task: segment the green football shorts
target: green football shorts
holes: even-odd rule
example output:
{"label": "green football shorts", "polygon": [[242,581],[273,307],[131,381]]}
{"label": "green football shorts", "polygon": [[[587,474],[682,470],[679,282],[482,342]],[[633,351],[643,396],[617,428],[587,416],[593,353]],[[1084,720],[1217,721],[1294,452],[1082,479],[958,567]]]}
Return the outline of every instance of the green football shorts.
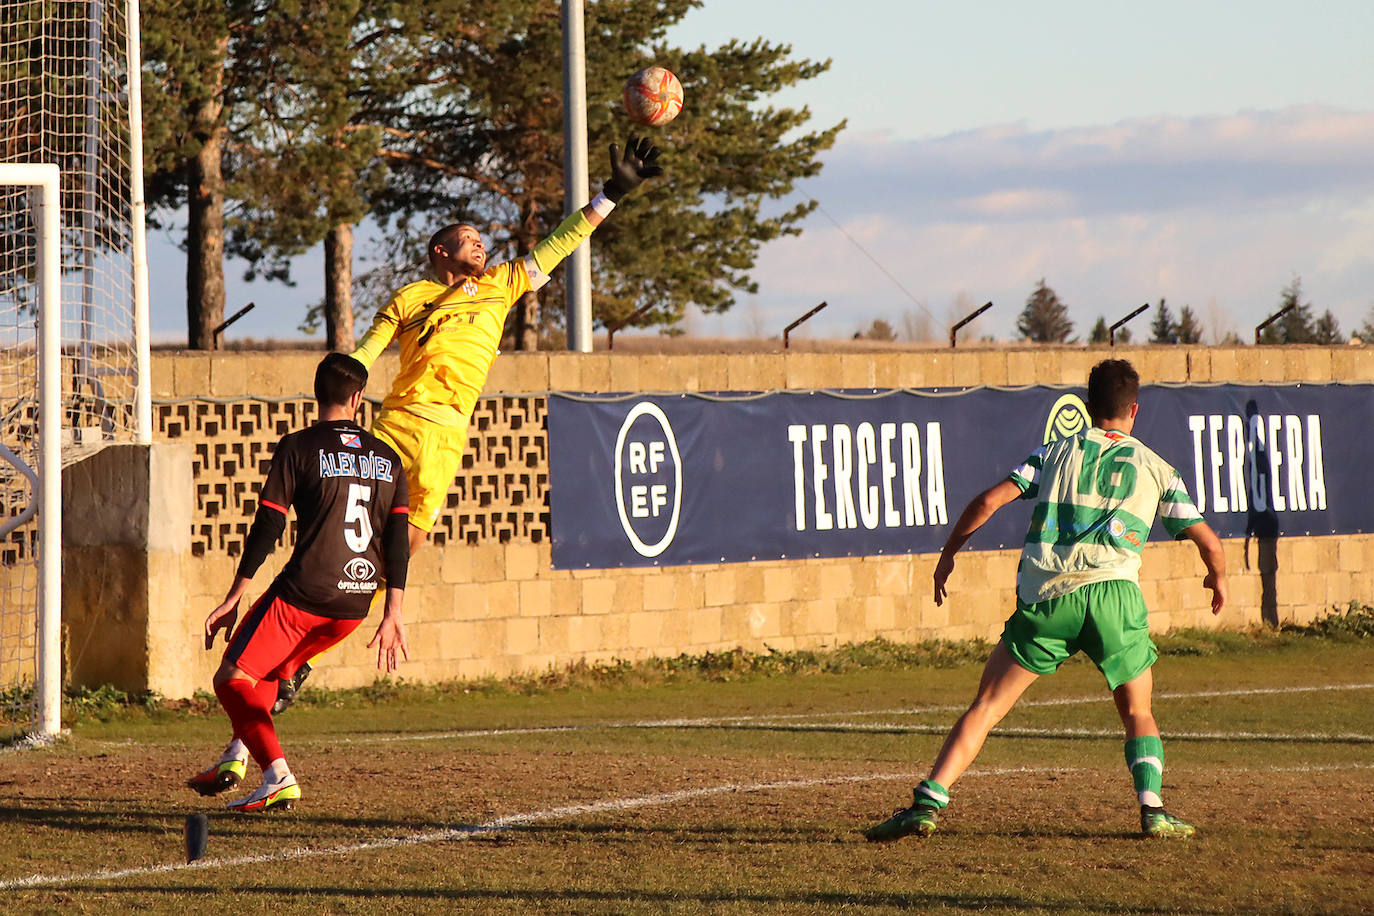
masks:
{"label": "green football shorts", "polygon": [[1036,674],[1049,674],[1080,649],[1096,664],[1112,690],[1145,672],[1159,656],[1148,633],[1147,610],[1138,584],[1125,580],[1108,580],[1087,584],[1068,594],[1027,606],[1018,597],[1016,610],[1004,627],[1002,641],[1020,665]]}

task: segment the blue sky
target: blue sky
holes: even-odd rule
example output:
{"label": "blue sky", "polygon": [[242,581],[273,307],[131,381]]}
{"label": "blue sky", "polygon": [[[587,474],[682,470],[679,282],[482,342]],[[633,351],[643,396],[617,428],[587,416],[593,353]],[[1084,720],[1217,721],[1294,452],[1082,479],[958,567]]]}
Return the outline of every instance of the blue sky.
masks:
{"label": "blue sky", "polygon": [[[779,0],[708,0],[669,35],[674,43],[691,46],[758,37],[791,45],[797,57],[832,60],[830,72],[774,98],[774,104],[809,107],[817,127],[849,120],[821,175],[797,189],[822,205],[797,236],[766,245],[753,274],[760,288],[724,317],[689,316],[688,331],[711,336],[770,335],[822,299],[831,305],[809,324],[813,336],[846,335],[880,317],[902,330],[942,338],[950,319],[989,299],[996,303],[975,332],[1010,339],[1023,301],[1041,276],[1058,292],[1083,336],[1100,314],[1113,321],[1145,301],[1191,306],[1212,334],[1236,331],[1246,340],[1296,274],[1317,312],[1331,309],[1347,332],[1364,321],[1374,303],[1374,53],[1374,3],[1337,0],[1316,4],[1191,2],[1120,3],[1047,0],[1037,4]],[[244,285],[232,261],[229,312],[253,298],[260,307],[228,332],[232,336],[293,336],[304,304],[320,298],[322,257],[314,253],[300,263],[296,290]],[[183,267],[164,241],[152,249],[154,338],[184,340]],[[691,74],[681,74],[691,106]],[[1148,314],[1132,325],[1143,334]]]}

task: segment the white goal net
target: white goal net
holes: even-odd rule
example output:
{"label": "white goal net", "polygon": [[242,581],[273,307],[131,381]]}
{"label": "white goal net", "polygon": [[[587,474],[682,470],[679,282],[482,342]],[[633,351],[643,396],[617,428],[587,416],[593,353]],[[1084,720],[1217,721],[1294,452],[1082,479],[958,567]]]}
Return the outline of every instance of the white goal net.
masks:
{"label": "white goal net", "polygon": [[[60,607],[60,539],[60,468],[115,442],[148,441],[150,421],[147,375],[146,263],[143,256],[141,146],[138,120],[137,5],[119,1],[0,0],[0,739],[55,732],[50,687],[61,684],[60,657],[45,657]],[[43,207],[58,207],[57,237],[45,243],[56,250],[57,277],[43,284]],[[36,165],[55,167],[59,176],[56,197],[42,206],[40,188],[28,178]]]}

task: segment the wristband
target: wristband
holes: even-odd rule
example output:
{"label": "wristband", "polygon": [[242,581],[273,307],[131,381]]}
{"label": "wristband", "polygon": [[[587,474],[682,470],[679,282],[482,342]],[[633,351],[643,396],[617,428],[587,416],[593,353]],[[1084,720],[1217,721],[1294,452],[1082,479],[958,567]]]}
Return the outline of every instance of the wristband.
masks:
{"label": "wristband", "polygon": [[587,205],[603,219],[609,216],[609,215],[616,205],[603,191],[598,193]]}

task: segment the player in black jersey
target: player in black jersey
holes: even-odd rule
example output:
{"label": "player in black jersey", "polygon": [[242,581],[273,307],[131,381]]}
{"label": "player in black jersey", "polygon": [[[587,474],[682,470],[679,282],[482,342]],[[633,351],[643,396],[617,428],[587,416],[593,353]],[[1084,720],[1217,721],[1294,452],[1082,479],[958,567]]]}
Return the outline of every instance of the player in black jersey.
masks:
{"label": "player in black jersey", "polygon": [[[236,786],[243,778],[250,752],[263,771],[263,783],[251,795],[227,805],[231,810],[254,811],[290,806],[302,793],[281,751],[271,716],[279,679],[288,678],[308,659],[338,643],[361,624],[383,579],[386,587],[383,617],[369,646],[378,648],[378,668],[390,673],[407,654],[401,611],[408,561],[408,489],[399,458],[391,448],[353,422],[368,375],[363,365],[345,354],[331,353],[319,364],[314,384],[320,419],[312,427],[284,436],[276,447],[234,582],[223,602],[205,619],[205,648],[211,648],[216,633],[224,628],[228,645],[214,680],[214,689],[233,726],[234,737],[218,763],[187,782],[202,795],[214,795]],[[298,540],[289,561],[235,630],[239,604],[251,579],[284,532],[288,505],[296,509]]]}

